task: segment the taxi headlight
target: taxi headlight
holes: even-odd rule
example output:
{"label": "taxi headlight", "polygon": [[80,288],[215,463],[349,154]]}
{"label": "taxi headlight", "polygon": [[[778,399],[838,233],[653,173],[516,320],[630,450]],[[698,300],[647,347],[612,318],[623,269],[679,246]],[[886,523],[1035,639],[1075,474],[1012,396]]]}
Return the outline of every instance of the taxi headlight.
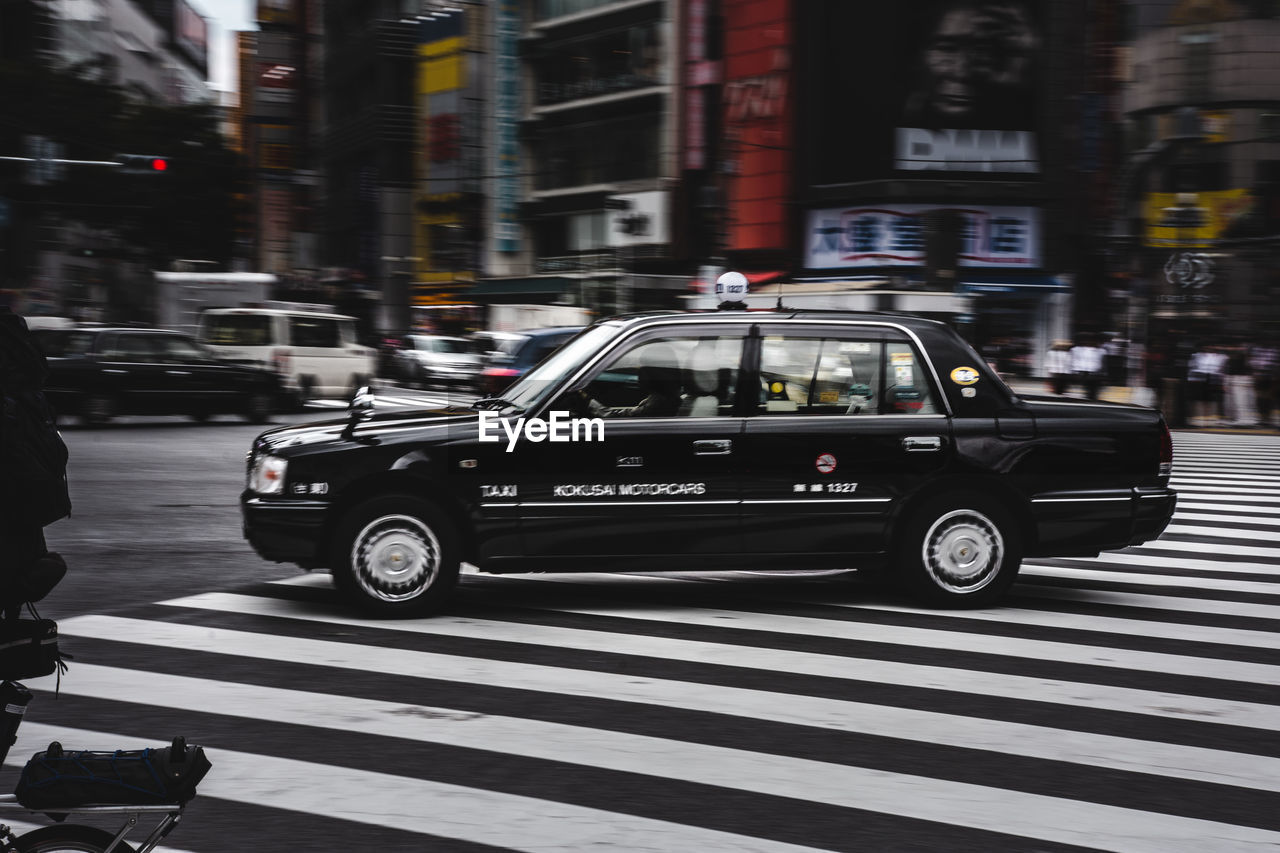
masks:
{"label": "taxi headlight", "polygon": [[257,457],[249,472],[248,487],[253,492],[264,495],[277,494],[282,493],[287,469],[287,460],[283,458],[269,455],[264,455]]}

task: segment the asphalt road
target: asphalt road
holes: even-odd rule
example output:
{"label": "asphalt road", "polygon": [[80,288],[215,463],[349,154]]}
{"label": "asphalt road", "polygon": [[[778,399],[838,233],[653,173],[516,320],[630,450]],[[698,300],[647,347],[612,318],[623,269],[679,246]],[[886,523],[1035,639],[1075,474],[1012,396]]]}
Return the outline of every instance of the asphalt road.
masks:
{"label": "asphalt road", "polygon": [[101,427],[63,426],[62,431],[70,452],[68,475],[73,503],[73,515],[45,529],[49,548],[62,554],[70,566],[65,580],[38,606],[44,616],[57,619],[88,612],[103,612],[201,590],[228,589],[247,583],[298,574],[298,567],[262,561],[242,538],[238,501],[244,482],[244,457],[255,436],[274,425],[322,420],[342,413],[311,410],[297,415],[277,416],[270,425],[252,425],[232,417],[220,417],[201,424],[179,417],[123,418]]}
{"label": "asphalt road", "polygon": [[[727,572],[704,576],[464,576],[456,607],[436,618],[395,622],[368,619],[339,600],[325,578],[259,559],[241,539],[237,504],[245,451],[261,428],[225,418],[205,425],[166,417],[67,430],[75,515],[48,530],[51,546],[67,555],[71,574],[43,605],[77,656],[59,689],[52,677],[30,683],[38,693],[5,773],[53,738],[87,748],[135,748],[181,733],[208,747],[215,765],[168,849],[196,853],[341,848],[384,851],[696,850],[702,853],[897,850],[1138,850],[1156,853],[1262,849],[1279,844],[1275,685],[1280,682],[1280,546],[1280,441],[1269,437],[1178,435],[1174,485],[1182,492],[1175,522],[1160,541],[1099,558],[1028,561],[1009,601],[982,611],[928,611],[880,595],[846,576]],[[276,422],[318,421],[339,413],[311,411]]]}

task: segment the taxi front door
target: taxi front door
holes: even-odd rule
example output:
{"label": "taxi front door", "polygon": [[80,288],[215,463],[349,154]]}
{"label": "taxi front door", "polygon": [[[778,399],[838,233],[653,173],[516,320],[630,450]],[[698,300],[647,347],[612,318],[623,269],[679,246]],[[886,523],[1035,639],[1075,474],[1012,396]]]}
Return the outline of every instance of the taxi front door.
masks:
{"label": "taxi front door", "polygon": [[889,521],[899,502],[943,469],[953,456],[949,420],[938,407],[936,394],[914,345],[884,328],[854,326],[842,332],[794,330],[772,334],[765,330],[761,341],[759,378],[762,399],[745,425],[742,446],[744,464],[742,517],[745,549],[756,554],[866,554],[882,552],[888,547]]}
{"label": "taxi front door", "polygon": [[[735,554],[741,551],[738,480],[743,419],[734,413],[733,387],[741,358],[741,330],[687,330],[676,336],[642,338],[616,355],[586,383],[579,383],[594,407],[603,440],[523,443],[513,452],[519,454],[521,531],[527,557],[604,558],[591,563],[601,572],[614,568],[692,568],[653,558]],[[654,399],[653,388],[645,387],[647,369],[670,371],[675,393],[669,407],[631,408],[637,401]],[[550,409],[568,411],[567,402]]]}

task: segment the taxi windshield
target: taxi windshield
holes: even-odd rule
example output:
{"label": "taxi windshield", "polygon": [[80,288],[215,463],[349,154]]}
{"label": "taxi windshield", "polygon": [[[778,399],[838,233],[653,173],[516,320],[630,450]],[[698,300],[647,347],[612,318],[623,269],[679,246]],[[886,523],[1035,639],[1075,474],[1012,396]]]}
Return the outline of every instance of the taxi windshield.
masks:
{"label": "taxi windshield", "polygon": [[541,401],[551,389],[577,367],[619,333],[620,327],[617,323],[605,323],[592,326],[570,339],[501,394],[502,399],[515,406],[527,410]]}

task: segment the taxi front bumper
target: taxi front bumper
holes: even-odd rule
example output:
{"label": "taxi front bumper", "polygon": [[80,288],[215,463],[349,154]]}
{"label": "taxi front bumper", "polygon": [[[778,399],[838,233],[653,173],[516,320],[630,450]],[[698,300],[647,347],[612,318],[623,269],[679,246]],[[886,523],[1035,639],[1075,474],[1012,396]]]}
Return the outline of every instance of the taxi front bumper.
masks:
{"label": "taxi front bumper", "polygon": [[294,562],[305,567],[315,567],[323,564],[326,520],[328,516],[329,504],[323,501],[284,498],[276,499],[263,498],[246,493],[241,498],[244,537],[258,554],[265,559],[277,562]]}

